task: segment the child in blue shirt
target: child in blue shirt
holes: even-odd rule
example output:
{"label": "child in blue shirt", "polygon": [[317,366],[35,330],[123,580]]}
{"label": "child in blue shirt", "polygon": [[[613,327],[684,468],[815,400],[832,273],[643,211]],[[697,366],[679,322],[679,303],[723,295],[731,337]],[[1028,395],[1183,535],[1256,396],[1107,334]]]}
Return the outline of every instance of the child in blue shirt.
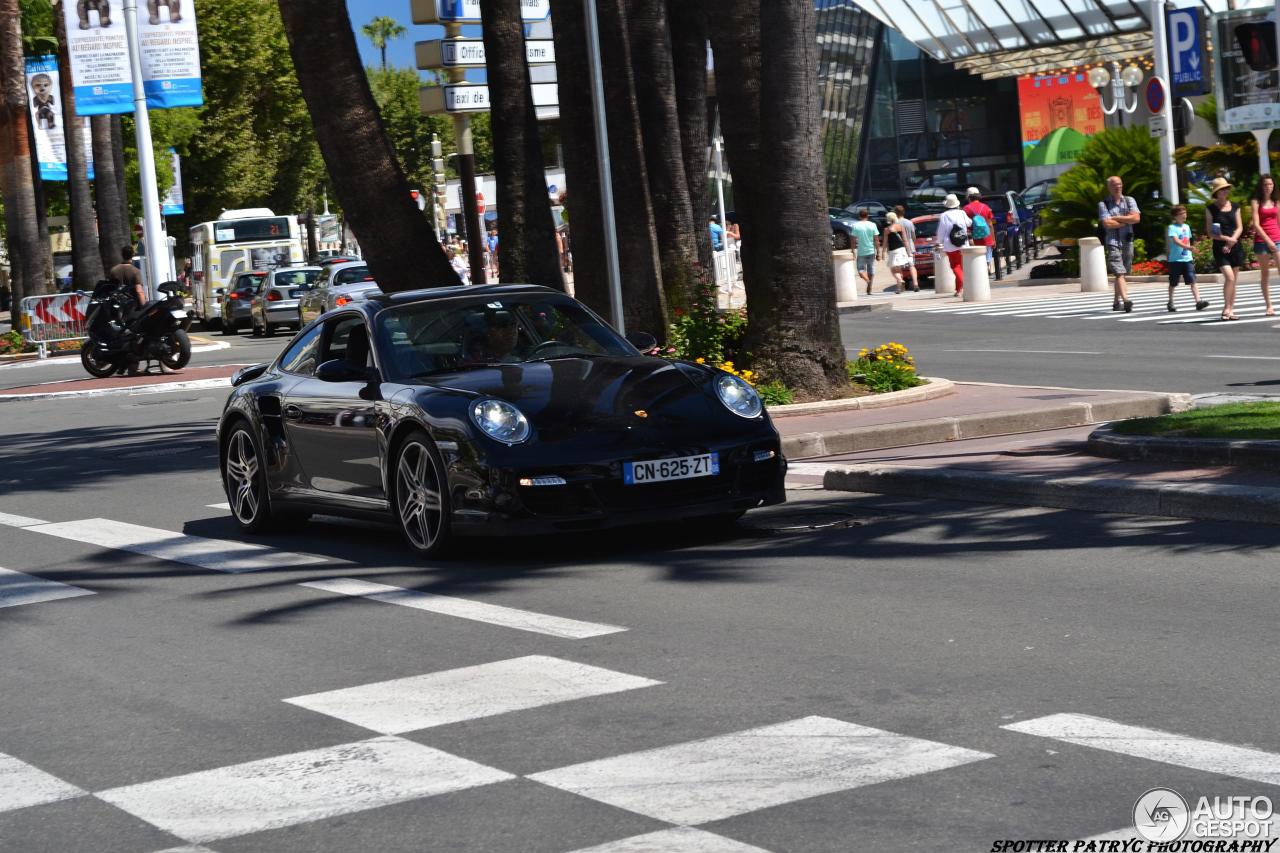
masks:
{"label": "child in blue shirt", "polygon": [[1171,212],[1174,221],[1167,228],[1168,243],[1167,260],[1169,271],[1169,300],[1166,307],[1169,312],[1176,312],[1174,301],[1175,288],[1181,278],[1190,286],[1196,311],[1203,310],[1209,306],[1209,302],[1201,299],[1195,277],[1190,226],[1186,224],[1187,212],[1185,205],[1176,205]]}

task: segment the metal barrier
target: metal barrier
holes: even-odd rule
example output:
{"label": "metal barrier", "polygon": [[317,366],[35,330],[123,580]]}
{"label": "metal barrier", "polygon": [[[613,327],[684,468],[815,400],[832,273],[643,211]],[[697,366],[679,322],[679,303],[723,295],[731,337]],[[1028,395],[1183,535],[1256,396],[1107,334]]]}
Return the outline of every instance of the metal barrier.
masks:
{"label": "metal barrier", "polygon": [[26,297],[21,301],[22,333],[26,340],[38,346],[40,359],[48,358],[48,345],[54,342],[83,339],[87,337],[87,317],[90,294],[77,292],[64,294],[52,294]]}

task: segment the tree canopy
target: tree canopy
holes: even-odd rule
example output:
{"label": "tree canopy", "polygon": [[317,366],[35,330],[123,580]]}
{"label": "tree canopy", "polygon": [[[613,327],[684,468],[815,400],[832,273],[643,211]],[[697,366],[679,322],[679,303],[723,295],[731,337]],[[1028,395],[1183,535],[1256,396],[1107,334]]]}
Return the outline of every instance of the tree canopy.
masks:
{"label": "tree canopy", "polygon": [[389,41],[402,37],[406,32],[406,28],[398,23],[395,19],[389,16],[377,16],[362,27],[362,32],[381,53],[381,69],[387,69],[386,48]]}

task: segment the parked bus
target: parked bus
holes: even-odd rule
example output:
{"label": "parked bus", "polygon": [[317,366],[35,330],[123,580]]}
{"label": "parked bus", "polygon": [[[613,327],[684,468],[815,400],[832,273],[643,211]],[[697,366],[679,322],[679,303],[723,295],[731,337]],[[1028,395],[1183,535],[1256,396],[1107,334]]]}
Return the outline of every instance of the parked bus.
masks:
{"label": "parked bus", "polygon": [[190,230],[193,288],[192,296],[195,316],[208,326],[220,323],[222,295],[239,274],[259,270],[269,270],[301,264],[306,260],[297,215],[277,216],[267,207],[225,211],[216,221],[201,223]]}

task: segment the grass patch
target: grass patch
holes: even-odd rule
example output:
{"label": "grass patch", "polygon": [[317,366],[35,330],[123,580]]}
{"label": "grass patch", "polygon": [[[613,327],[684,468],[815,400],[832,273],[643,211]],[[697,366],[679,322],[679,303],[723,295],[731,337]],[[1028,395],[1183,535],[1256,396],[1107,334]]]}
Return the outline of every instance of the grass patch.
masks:
{"label": "grass patch", "polygon": [[1280,440],[1280,402],[1248,402],[1207,407],[1158,417],[1127,420],[1113,424],[1114,431],[1121,434],[1195,438]]}

